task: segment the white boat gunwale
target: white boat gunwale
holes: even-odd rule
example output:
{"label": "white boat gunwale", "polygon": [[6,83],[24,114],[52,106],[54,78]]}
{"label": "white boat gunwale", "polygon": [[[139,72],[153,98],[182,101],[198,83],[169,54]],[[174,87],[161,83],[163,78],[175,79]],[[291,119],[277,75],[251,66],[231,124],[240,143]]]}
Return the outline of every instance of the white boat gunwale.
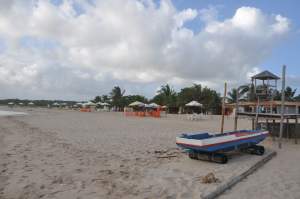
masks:
{"label": "white boat gunwale", "polygon": [[[214,145],[220,145],[225,143],[237,141],[241,140],[248,139],[259,136],[269,134],[269,132],[267,131],[260,131],[258,132],[257,132],[249,134],[249,133],[244,135],[238,136],[234,133],[227,135],[215,137],[211,137],[203,139],[196,139],[180,137],[176,137],[176,144],[181,145],[189,145],[193,146],[204,147]],[[208,134],[211,135],[215,135],[213,134]]]}

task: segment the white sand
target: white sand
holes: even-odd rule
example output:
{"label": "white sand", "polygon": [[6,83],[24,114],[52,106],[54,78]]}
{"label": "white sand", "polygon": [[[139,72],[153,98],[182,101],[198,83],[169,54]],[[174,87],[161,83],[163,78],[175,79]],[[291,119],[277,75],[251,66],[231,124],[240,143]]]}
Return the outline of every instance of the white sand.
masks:
{"label": "white sand", "polygon": [[[29,111],[30,115],[23,117],[0,117],[0,198],[148,198],[198,198],[201,194],[206,193],[214,189],[218,183],[208,185],[200,183],[200,177],[212,172],[223,182],[244,170],[260,157],[246,154],[232,154],[228,164],[224,165],[200,161],[191,160],[175,146],[175,137],[183,132],[208,131],[219,131],[220,119],[216,116],[209,116],[208,120],[194,121],[189,121],[184,117],[173,116],[159,119],[151,118],[126,117],[119,113],[84,113],[72,111],[52,109],[52,110],[35,108]],[[225,130],[232,130],[233,119],[226,119],[225,124]],[[242,119],[239,123],[240,128],[250,128],[250,122]],[[29,112],[25,109],[14,109],[18,111]],[[171,158],[160,158],[168,155],[175,156]]]}
{"label": "white sand", "polygon": [[277,151],[277,157],[269,162],[256,172],[238,184],[230,190],[224,193],[219,199],[241,199],[239,198],[248,199],[258,198],[265,199],[300,199],[300,144],[296,145],[293,140],[283,142],[283,146],[282,149],[278,149],[278,142],[273,142],[269,139],[269,141],[264,144]]}
{"label": "white sand", "polygon": [[0,116],[10,116],[23,115],[27,115],[27,113],[21,112],[10,111],[6,111],[0,110]]}

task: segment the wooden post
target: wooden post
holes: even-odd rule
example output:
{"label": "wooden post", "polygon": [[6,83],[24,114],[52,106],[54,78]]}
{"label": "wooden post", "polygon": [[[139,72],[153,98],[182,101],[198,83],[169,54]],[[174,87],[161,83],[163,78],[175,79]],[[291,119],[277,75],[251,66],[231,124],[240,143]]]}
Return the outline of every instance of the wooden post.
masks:
{"label": "wooden post", "polygon": [[234,126],[234,131],[237,131],[237,127],[238,117],[238,112],[239,104],[238,106],[239,98],[239,88],[237,88],[236,98],[235,111]]}
{"label": "wooden post", "polygon": [[298,131],[298,118],[296,115],[295,122],[295,143],[296,145],[298,141],[297,140],[298,133],[297,135]]}
{"label": "wooden post", "polygon": [[289,132],[289,120],[287,117],[286,122],[286,133],[287,141],[290,137]]}
{"label": "wooden post", "polygon": [[281,95],[282,93],[281,100],[281,117],[280,126],[279,139],[278,146],[281,150],[282,146],[282,138],[283,128],[284,114],[285,108],[284,110],[285,102],[285,77],[286,67],[287,66],[283,65],[282,70],[282,86]]}
{"label": "wooden post", "polygon": [[258,117],[259,113],[259,108],[260,104],[259,106],[260,102],[259,98],[258,96],[256,110],[255,123],[255,130],[259,129],[258,128],[257,125],[258,127],[258,119],[259,115]]}
{"label": "wooden post", "polygon": [[275,130],[274,132],[275,126],[275,121],[273,118],[272,129],[272,140],[275,141]]}
{"label": "wooden post", "polygon": [[222,112],[221,127],[221,133],[225,132],[224,131],[224,122],[225,108],[225,102],[227,90],[227,84],[225,81],[224,88],[224,95],[222,105]]}

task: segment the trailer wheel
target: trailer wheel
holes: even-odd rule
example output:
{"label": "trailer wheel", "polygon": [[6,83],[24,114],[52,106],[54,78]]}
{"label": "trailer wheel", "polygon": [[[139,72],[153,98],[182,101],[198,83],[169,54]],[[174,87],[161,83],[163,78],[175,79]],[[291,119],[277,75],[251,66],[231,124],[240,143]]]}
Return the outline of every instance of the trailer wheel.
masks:
{"label": "trailer wheel", "polygon": [[211,161],[212,160],[214,162],[222,164],[226,164],[228,161],[228,159],[226,155],[222,154],[213,154],[212,157]]}
{"label": "trailer wheel", "polygon": [[255,154],[258,155],[263,155],[265,151],[265,148],[262,146],[255,146]]}
{"label": "trailer wheel", "polygon": [[189,152],[188,154],[189,158],[193,159],[197,159],[197,153],[193,152]]}
{"label": "trailer wheel", "polygon": [[193,152],[189,152],[189,154],[188,152],[189,158],[197,160],[211,161],[212,155],[211,153],[204,153],[192,151]]}

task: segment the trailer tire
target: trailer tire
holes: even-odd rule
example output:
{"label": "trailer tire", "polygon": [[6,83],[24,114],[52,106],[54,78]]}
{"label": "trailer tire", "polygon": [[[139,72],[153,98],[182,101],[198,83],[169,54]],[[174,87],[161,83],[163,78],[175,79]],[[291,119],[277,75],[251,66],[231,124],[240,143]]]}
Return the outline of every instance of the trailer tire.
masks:
{"label": "trailer tire", "polygon": [[256,155],[258,155],[262,156],[264,154],[265,150],[266,149],[262,146],[256,146],[255,149]]}
{"label": "trailer tire", "polygon": [[188,155],[190,159],[197,159],[197,153],[193,152],[189,152]]}
{"label": "trailer tire", "polygon": [[213,154],[212,157],[212,161],[218,163],[222,164],[226,164],[228,161],[228,159],[226,155],[222,154]]}

